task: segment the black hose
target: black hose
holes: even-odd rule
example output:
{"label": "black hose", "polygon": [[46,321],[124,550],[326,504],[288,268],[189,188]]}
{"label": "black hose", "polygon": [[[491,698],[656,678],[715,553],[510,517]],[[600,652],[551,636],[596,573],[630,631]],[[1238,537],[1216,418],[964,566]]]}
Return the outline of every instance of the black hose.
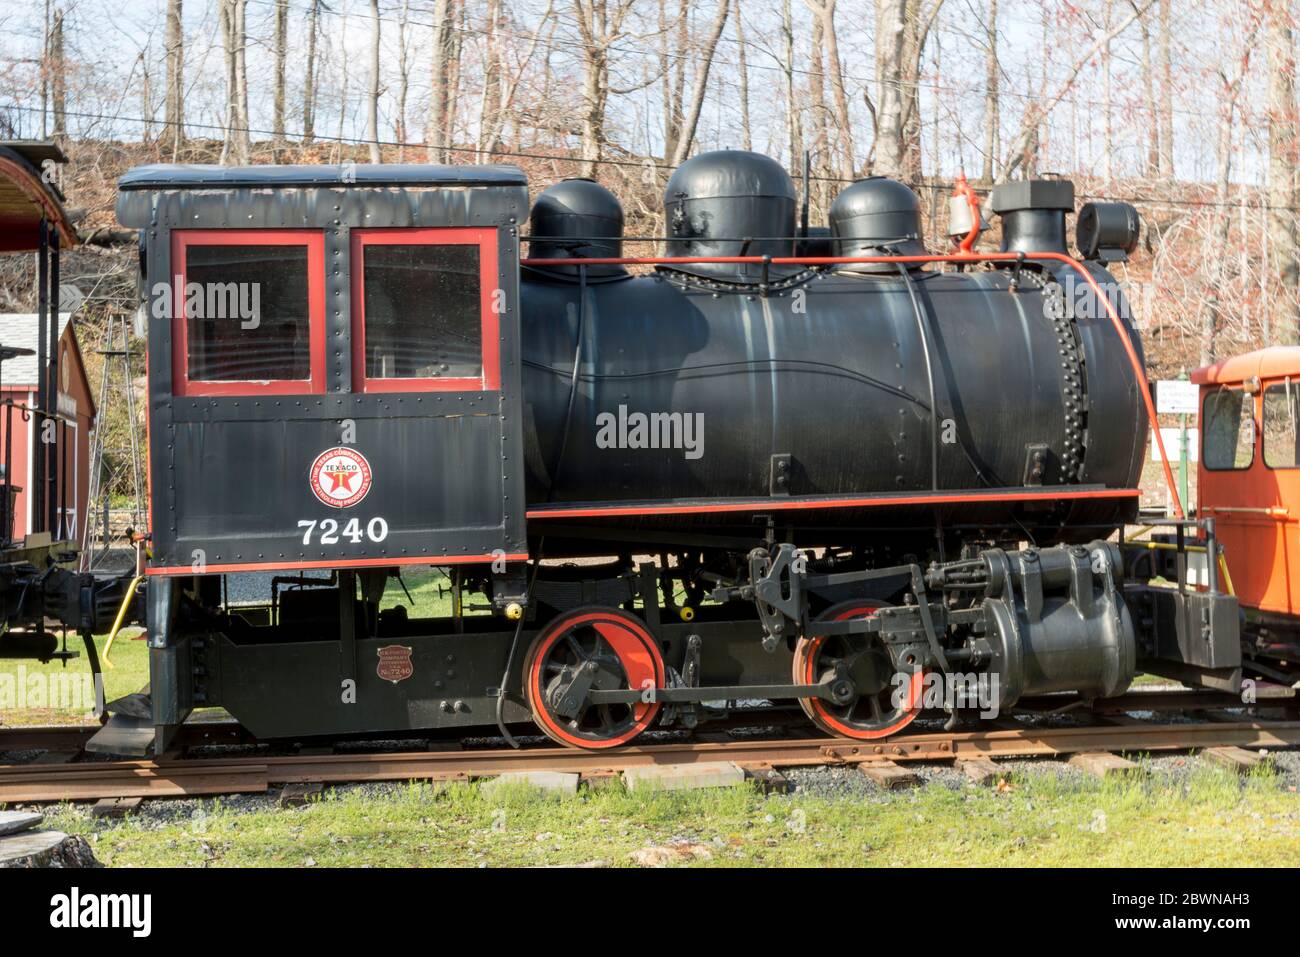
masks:
{"label": "black hose", "polygon": [[579,293],[576,344],[570,382],[568,401],[558,450],[552,467],[547,497],[548,502],[553,502],[558,483],[569,436],[576,399],[585,330],[587,279],[587,266],[579,266]]}
{"label": "black hose", "polygon": [[898,269],[908,291],[922,344],[927,376],[928,395],[931,417],[931,467],[932,491],[938,492],[939,419],[936,398],[935,382],[931,358],[930,337],[928,333],[926,316],[917,295],[914,282],[905,263],[898,263]]}

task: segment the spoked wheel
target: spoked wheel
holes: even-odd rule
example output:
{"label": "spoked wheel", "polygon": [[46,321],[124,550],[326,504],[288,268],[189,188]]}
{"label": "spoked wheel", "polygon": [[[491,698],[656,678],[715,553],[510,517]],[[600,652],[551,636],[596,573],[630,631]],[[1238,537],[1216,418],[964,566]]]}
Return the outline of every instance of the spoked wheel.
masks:
{"label": "spoked wheel", "polygon": [[[800,705],[817,726],[831,734],[857,739],[871,739],[889,736],[910,724],[920,712],[923,676],[919,670],[911,676],[900,704],[895,702],[896,685],[893,680],[896,669],[878,635],[863,633],[802,638],[797,642],[793,662],[793,680],[799,684],[817,684],[829,675],[837,673],[852,680],[856,695],[842,705],[820,698],[800,698]],[[854,600],[833,606],[818,618],[824,621],[844,621],[873,615],[883,605],[865,600]]]}
{"label": "spoked wheel", "polygon": [[640,618],[615,608],[589,607],[567,612],[549,624],[534,641],[524,661],[524,692],[535,722],[549,737],[566,746],[588,749],[612,748],[627,743],[652,724],[660,709],[661,703],[591,704],[587,699],[587,690],[620,690],[664,687],[666,668],[658,645]]}

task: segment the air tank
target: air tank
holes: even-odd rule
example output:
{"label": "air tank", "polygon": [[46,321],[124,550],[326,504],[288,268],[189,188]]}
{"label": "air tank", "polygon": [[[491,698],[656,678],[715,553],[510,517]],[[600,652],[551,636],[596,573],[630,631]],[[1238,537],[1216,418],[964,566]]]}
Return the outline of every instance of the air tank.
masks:
{"label": "air tank", "polygon": [[[589,178],[570,178],[553,185],[539,194],[530,212],[528,257],[534,259],[597,258],[621,258],[624,215],[620,202],[609,190]],[[623,267],[615,265],[586,266],[589,278],[606,278],[625,274]],[[578,276],[579,266],[549,266],[547,270],[559,276]]]}

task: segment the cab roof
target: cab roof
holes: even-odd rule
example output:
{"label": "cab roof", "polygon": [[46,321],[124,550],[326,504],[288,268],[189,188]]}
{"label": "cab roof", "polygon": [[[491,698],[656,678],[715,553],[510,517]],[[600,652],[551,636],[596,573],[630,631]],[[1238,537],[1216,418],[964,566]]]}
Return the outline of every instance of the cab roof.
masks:
{"label": "cab roof", "polygon": [[119,178],[120,191],[248,188],[411,187],[527,186],[527,179],[522,170],[510,164],[478,165],[393,164],[261,165],[238,167],[211,165],[153,164],[134,168]]}
{"label": "cab roof", "polygon": [[1191,381],[1200,384],[1228,384],[1241,383],[1252,378],[1271,379],[1289,376],[1300,376],[1300,346],[1275,346],[1238,355],[1198,369],[1191,373]]}

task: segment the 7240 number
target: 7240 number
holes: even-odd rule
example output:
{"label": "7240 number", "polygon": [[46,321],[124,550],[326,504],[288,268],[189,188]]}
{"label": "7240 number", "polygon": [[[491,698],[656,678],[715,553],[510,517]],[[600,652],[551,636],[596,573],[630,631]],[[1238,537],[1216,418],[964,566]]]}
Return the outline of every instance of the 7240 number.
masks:
{"label": "7240 number", "polygon": [[363,530],[359,519],[355,517],[349,519],[340,529],[340,522],[334,519],[312,520],[300,520],[297,524],[303,531],[303,545],[312,545],[313,535],[318,535],[317,540],[321,545],[331,545],[338,544],[341,538],[348,539],[354,544],[359,544],[365,539],[375,543],[383,542],[389,533],[388,524],[384,518],[378,516],[370,519]]}

